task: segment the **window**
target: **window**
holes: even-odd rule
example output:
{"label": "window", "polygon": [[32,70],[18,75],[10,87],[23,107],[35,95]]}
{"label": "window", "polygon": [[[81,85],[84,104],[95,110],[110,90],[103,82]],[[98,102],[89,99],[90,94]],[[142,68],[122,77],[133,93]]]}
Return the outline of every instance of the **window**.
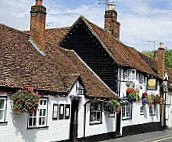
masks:
{"label": "window", "polygon": [[132,81],[136,79],[136,71],[133,69],[126,69],[128,70],[124,70],[123,76],[124,80],[128,81]]}
{"label": "window", "polygon": [[91,103],[90,110],[90,124],[96,124],[94,123],[98,124],[102,123],[102,103],[101,102],[97,102],[95,103]]}
{"label": "window", "polygon": [[29,115],[28,122],[28,128],[44,127],[47,125],[47,115],[48,99],[46,98],[41,98],[40,101],[39,105],[37,109],[37,111],[35,111],[35,113]]}
{"label": "window", "polygon": [[58,104],[54,104],[53,107],[53,119],[58,119]]}
{"label": "window", "polygon": [[65,119],[69,119],[70,117],[70,104],[65,104],[67,105],[61,104],[54,104],[53,107],[53,120],[55,120],[59,119],[60,120]]}
{"label": "window", "polygon": [[140,109],[140,115],[144,115],[144,106],[141,106]]}
{"label": "window", "polygon": [[59,107],[59,119],[64,119],[64,104],[60,104]]}
{"label": "window", "polygon": [[65,119],[69,119],[70,117],[70,105],[68,104],[66,105],[65,106]]}
{"label": "window", "polygon": [[81,86],[79,86],[78,91],[78,95],[84,95],[84,88]]}
{"label": "window", "polygon": [[6,105],[7,99],[6,97],[0,97],[0,122],[5,122],[6,109]]}
{"label": "window", "polygon": [[150,116],[155,116],[155,106],[154,105],[150,105],[149,108],[149,112]]}
{"label": "window", "polygon": [[139,83],[144,83],[145,82],[144,79],[144,75],[140,73],[139,74]]}
{"label": "window", "polygon": [[126,103],[122,106],[122,118],[123,120],[128,119],[132,119],[132,104],[128,102]]}

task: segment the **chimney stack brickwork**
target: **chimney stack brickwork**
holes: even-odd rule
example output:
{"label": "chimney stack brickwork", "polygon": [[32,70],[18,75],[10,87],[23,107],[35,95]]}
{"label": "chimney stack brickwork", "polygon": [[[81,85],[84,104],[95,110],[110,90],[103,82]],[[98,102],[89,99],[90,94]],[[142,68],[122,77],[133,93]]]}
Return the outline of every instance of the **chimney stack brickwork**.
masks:
{"label": "chimney stack brickwork", "polygon": [[164,79],[165,71],[165,48],[163,47],[163,43],[160,43],[160,47],[158,49],[158,53],[157,54],[158,58],[157,56],[158,62],[158,75]]}
{"label": "chimney stack brickwork", "polygon": [[44,33],[45,29],[46,17],[46,9],[43,5],[42,7],[42,0],[36,0],[36,4],[35,5],[31,7],[31,12],[30,10],[31,15],[30,28],[30,34],[33,40],[35,40],[35,41],[38,45],[40,49],[44,51],[45,46]]}
{"label": "chimney stack brickwork", "polygon": [[109,31],[114,37],[115,38],[118,40],[120,39],[120,24],[117,20],[117,13],[114,8],[113,10],[111,5],[110,10],[108,5],[108,10],[105,11],[105,24],[104,26],[105,30]]}

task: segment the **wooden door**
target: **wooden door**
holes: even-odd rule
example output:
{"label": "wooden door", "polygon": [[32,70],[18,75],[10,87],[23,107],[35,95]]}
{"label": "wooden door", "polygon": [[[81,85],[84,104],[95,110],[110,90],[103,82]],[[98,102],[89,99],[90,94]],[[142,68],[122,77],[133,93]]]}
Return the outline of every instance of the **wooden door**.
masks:
{"label": "wooden door", "polygon": [[70,133],[70,141],[72,142],[76,142],[77,138],[77,134],[78,124],[78,101],[73,100],[72,102],[71,109],[71,118]]}

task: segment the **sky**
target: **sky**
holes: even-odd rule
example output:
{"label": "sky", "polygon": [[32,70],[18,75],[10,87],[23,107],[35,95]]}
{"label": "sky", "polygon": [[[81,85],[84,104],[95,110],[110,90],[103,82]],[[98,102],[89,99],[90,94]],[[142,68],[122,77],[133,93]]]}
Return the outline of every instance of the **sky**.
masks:
{"label": "sky", "polygon": [[[121,42],[129,46],[131,46],[140,51],[144,51],[157,49],[160,42],[163,42],[165,47],[172,50],[172,0],[115,0],[116,6],[115,8],[118,13],[118,20],[121,24],[120,37]],[[75,22],[80,15],[82,15],[89,20],[94,23],[103,28],[104,26],[104,18],[105,6],[102,2],[98,2],[104,0],[43,0],[43,4],[47,9],[47,17],[46,24],[47,28],[56,28],[70,26]],[[30,7],[35,4],[35,0],[0,0],[0,23],[21,30],[29,30],[30,18]],[[155,41],[155,48],[153,42],[151,41]]]}

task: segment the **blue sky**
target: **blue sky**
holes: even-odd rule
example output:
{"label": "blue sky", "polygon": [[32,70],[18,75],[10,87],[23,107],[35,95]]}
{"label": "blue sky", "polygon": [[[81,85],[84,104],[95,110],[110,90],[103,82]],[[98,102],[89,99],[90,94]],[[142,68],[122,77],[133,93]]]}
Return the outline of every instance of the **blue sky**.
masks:
{"label": "blue sky", "polygon": [[[133,47],[140,51],[147,50],[153,50],[153,43],[147,41],[156,41],[156,49],[158,48],[159,42],[163,42],[168,49],[172,49],[172,0],[117,0],[116,6],[116,10],[118,13],[118,20],[121,24],[121,38],[120,38],[123,43]],[[51,28],[71,26],[80,15],[82,15],[99,26],[103,28],[104,24],[104,4],[98,4],[98,0],[43,0],[44,4],[47,8],[47,28]],[[28,30],[30,21],[30,13],[29,13],[31,5],[35,4],[35,0],[0,0],[0,23],[22,30]]]}

